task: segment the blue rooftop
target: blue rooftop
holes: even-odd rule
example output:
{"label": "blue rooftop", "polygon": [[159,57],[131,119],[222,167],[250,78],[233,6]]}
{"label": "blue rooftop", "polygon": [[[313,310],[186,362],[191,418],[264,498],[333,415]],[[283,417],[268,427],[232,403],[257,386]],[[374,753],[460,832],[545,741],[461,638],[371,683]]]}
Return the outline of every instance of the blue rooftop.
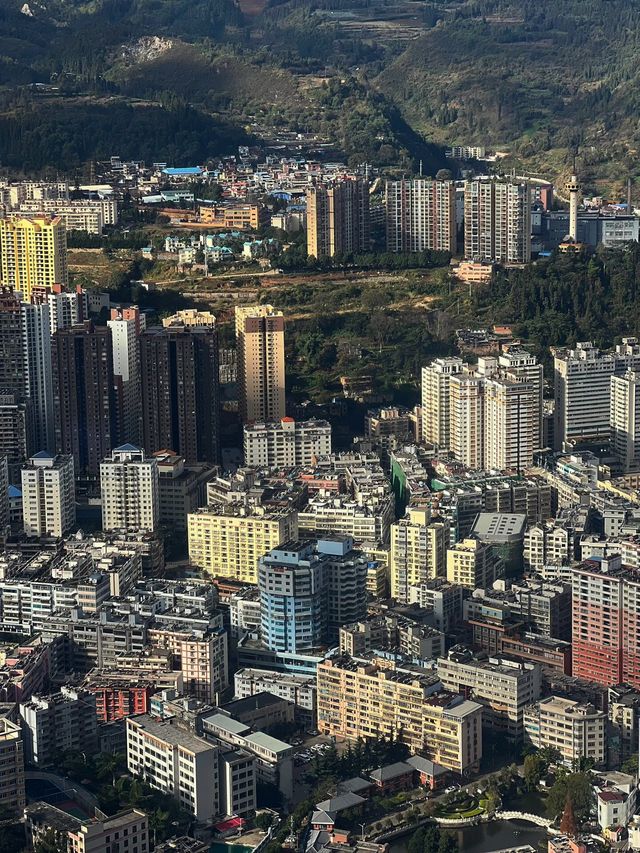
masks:
{"label": "blue rooftop", "polygon": [[203,172],[202,168],[198,166],[194,166],[190,167],[170,167],[163,169],[163,174],[171,175],[176,176],[201,175]]}
{"label": "blue rooftop", "polygon": [[22,490],[17,487],[13,485],[9,485],[8,492],[9,498],[22,498]]}
{"label": "blue rooftop", "polygon": [[33,455],[31,458],[38,459],[53,459],[54,457],[52,454],[47,451],[43,450]]}
{"label": "blue rooftop", "polygon": [[130,443],[126,443],[116,448],[115,447],[115,452],[139,452],[140,448]]}

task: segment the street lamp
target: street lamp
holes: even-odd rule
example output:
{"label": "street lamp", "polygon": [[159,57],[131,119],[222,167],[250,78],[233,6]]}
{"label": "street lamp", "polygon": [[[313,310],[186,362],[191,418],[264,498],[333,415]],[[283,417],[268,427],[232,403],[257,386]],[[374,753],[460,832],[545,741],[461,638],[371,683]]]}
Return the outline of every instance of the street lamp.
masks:
{"label": "street lamp", "polygon": [[361,841],[363,841],[365,840],[365,836],[364,829],[366,825],[366,823],[358,823],[358,827],[359,825],[361,829]]}

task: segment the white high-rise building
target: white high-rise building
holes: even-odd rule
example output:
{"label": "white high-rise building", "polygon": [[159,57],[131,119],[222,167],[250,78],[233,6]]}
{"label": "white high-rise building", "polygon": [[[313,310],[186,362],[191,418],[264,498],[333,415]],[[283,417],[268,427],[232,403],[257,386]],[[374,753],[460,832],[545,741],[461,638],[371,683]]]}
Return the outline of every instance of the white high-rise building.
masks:
{"label": "white high-rise building", "polygon": [[87,295],[80,286],[71,291],[64,290],[59,286],[55,286],[52,290],[47,293],[47,299],[50,315],[50,326],[52,335],[58,330],[82,323],[89,316],[88,309],[88,299]]}
{"label": "white high-rise building", "polygon": [[509,346],[498,356],[498,364],[500,369],[508,372],[520,380],[531,384],[533,392],[534,416],[536,423],[534,438],[535,450],[543,447],[542,434],[543,410],[543,392],[544,388],[543,365],[538,363],[536,357],[524,349],[518,346]]}
{"label": "white high-rise building", "polygon": [[45,451],[41,451],[30,458],[21,471],[23,519],[25,533],[29,536],[44,536],[61,537],[74,527],[76,518],[75,501],[74,468],[73,457],[61,455],[54,456]]}
{"label": "white high-rise building", "polygon": [[132,444],[125,444],[113,450],[111,458],[103,461],[100,467],[100,478],[102,501],[102,513],[103,531],[120,529],[141,530],[154,531],[159,524],[159,507],[158,462],[154,457],[146,458],[144,451]]}
{"label": "white high-rise building", "polygon": [[602,352],[591,342],[578,342],[574,349],[554,349],[554,429],[555,449],[562,450],[566,443],[584,440],[606,440],[610,437],[611,376],[622,375],[628,371],[640,371],[640,347],[636,338],[626,338],[611,352]]}
{"label": "white high-rise building", "polygon": [[438,358],[429,365],[422,368],[422,399],[423,439],[426,443],[435,445],[438,450],[449,449],[450,439],[450,391],[449,386],[451,376],[460,373],[464,368],[464,362],[459,358]]}
{"label": "white high-rise building", "polygon": [[140,382],[140,353],[138,340],[141,329],[140,310],[136,307],[121,309],[111,309],[111,319],[106,323],[111,332],[114,376],[118,398],[118,410],[121,414],[121,422],[119,426],[119,435],[125,438],[127,443],[135,444],[140,441],[141,433],[140,410],[141,389]]}
{"label": "white high-rise building", "polygon": [[630,371],[623,376],[611,376],[610,418],[611,432],[611,445],[615,454],[619,457],[624,473],[640,471],[640,373]]}
{"label": "white high-rise building", "polygon": [[23,348],[25,371],[25,394],[31,401],[33,413],[34,445],[49,451],[54,451],[54,426],[52,360],[51,349],[50,312],[48,304],[33,304],[22,302],[21,313],[23,336]]}

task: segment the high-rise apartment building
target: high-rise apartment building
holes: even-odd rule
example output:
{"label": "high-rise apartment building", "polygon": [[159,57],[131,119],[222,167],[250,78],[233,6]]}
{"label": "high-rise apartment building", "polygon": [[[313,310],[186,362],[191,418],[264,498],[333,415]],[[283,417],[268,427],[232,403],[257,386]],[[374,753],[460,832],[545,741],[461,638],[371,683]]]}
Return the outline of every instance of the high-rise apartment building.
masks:
{"label": "high-rise apartment building", "polygon": [[636,338],[625,338],[612,352],[602,352],[591,342],[578,342],[574,349],[553,349],[554,361],[554,431],[555,449],[561,450],[567,442],[608,439],[610,435],[611,403],[611,376],[623,375],[629,371],[640,371],[640,346]]}
{"label": "high-rise apartment building", "polygon": [[182,674],[184,692],[204,703],[219,702],[220,694],[228,688],[229,680],[228,653],[228,641],[227,634],[222,625],[222,617],[218,614],[210,619],[209,625],[204,628],[195,628],[188,622],[172,621],[166,625],[157,625],[149,628],[147,635],[148,643],[154,648],[170,651],[176,664]]}
{"label": "high-rise apartment building", "polygon": [[449,543],[449,525],[444,521],[437,519],[432,520],[429,509],[409,507],[404,518],[391,525],[389,566],[391,577],[391,596],[401,603],[410,603],[410,587],[422,584],[436,577],[444,577],[446,573],[446,550]]}
{"label": "high-rise apartment building", "polygon": [[489,469],[507,470],[521,473],[532,465],[534,453],[538,447],[539,423],[536,410],[537,392],[530,382],[522,381],[516,376],[507,373],[504,377],[494,376],[484,382],[484,468]]}
{"label": "high-rise apartment building", "polygon": [[305,466],[312,465],[315,459],[331,454],[331,426],[328,421],[320,420],[297,421],[290,417],[284,417],[278,422],[271,423],[257,422],[244,426],[244,457],[245,465],[259,468]]}
{"label": "high-rise apartment building", "polygon": [[501,562],[496,556],[491,546],[482,543],[476,539],[465,539],[458,543],[447,552],[447,571],[446,578],[449,583],[456,584],[472,590],[480,588],[485,589],[490,588],[502,570]]}
{"label": "high-rise apartment building", "polygon": [[72,456],[52,455],[44,450],[31,457],[21,472],[23,519],[25,533],[29,536],[38,536],[62,537],[74,527],[76,519],[74,474],[74,462]]}
{"label": "high-rise apartment building", "polygon": [[32,438],[37,449],[53,450],[53,403],[49,309],[47,305],[22,302],[12,290],[4,289],[0,293],[0,392],[15,394],[18,402],[29,401],[32,420]]}
{"label": "high-rise apartment building", "polygon": [[259,558],[282,543],[298,537],[298,513],[292,508],[273,509],[236,503],[220,503],[211,505],[187,516],[189,559],[210,575],[236,579],[251,584],[257,583]]}
{"label": "high-rise apartment building", "polygon": [[629,371],[622,376],[611,376],[610,406],[611,448],[618,457],[624,473],[636,472],[640,470],[640,372]]}
{"label": "high-rise apartment building", "polygon": [[637,689],[640,687],[640,579],[635,570],[623,566],[618,555],[607,558],[588,560],[572,570],[572,674],[605,685],[627,684]]}
{"label": "high-rise apartment building", "polygon": [[25,785],[25,767],[21,727],[6,717],[0,717],[0,765],[3,769],[0,779],[0,801],[8,812],[21,818],[26,804]]}
{"label": "high-rise apartment building", "polygon": [[140,335],[143,432],[145,449],[148,454],[170,449],[183,456],[187,464],[202,462],[217,463],[219,458],[219,390],[217,329],[213,326],[197,326],[171,325],[170,327],[149,329]]}
{"label": "high-rise apartment building", "polygon": [[33,431],[33,417],[30,401],[22,399],[19,395],[0,392],[0,455],[7,459],[9,480],[13,484],[19,484],[21,477],[20,471],[23,464],[34,450]]}
{"label": "high-rise apartment building", "polygon": [[244,423],[278,421],[285,416],[285,362],[284,339],[284,315],[269,305],[239,306],[235,308],[235,323],[240,416]]}
{"label": "high-rise apartment building", "polygon": [[336,255],[368,251],[369,247],[370,216],[369,209],[369,183],[364,179],[347,179],[330,185],[313,187],[307,190],[307,254],[316,258],[332,257]]}
{"label": "high-rise apartment building", "polygon": [[313,541],[289,541],[272,550],[259,560],[258,581],[260,592],[262,642],[270,649],[279,652],[299,653],[318,648],[325,641],[327,624],[327,559],[316,552]]}
{"label": "high-rise apartment building", "polygon": [[89,319],[88,298],[87,294],[79,284],[74,290],[66,290],[59,284],[50,289],[43,289],[42,293],[38,295],[42,300],[46,301],[49,307],[51,330],[52,336],[57,330],[80,324]]}
{"label": "high-rise apartment building", "polygon": [[24,394],[31,401],[34,423],[34,443],[41,449],[52,451],[55,447],[53,397],[52,356],[50,324],[50,310],[48,304],[21,304],[22,327],[22,338],[25,379]]}
{"label": "high-rise apartment building", "polygon": [[457,773],[469,772],[478,768],[482,753],[482,706],[455,694],[438,692],[437,679],[420,671],[399,668],[389,661],[384,667],[347,656],[336,656],[322,661],[317,668],[318,702],[318,729],[323,734],[355,740],[366,739],[394,738],[406,743],[412,753],[417,753]]}
{"label": "high-rise apartment building", "polygon": [[530,383],[533,396],[533,412],[535,419],[533,438],[534,449],[539,449],[543,447],[542,425],[543,421],[543,394],[544,386],[543,365],[538,363],[536,356],[519,346],[506,346],[498,357],[498,367],[501,372],[514,377],[519,381]]}
{"label": "high-rise apartment building", "polygon": [[111,309],[111,319],[106,323],[111,332],[114,377],[117,400],[117,409],[119,418],[118,435],[125,443],[138,444],[141,439],[140,401],[141,397],[139,336],[142,330],[141,316],[138,306],[127,308]]}
{"label": "high-rise apartment building", "polygon": [[463,372],[464,362],[459,358],[438,358],[422,369],[421,395],[423,426],[422,430],[423,439],[426,443],[435,445],[440,450],[449,448],[450,440],[450,382],[451,376]]}
{"label": "high-rise apartment building", "polygon": [[451,375],[449,381],[449,412],[450,416],[449,433],[449,448],[455,459],[471,469],[482,469],[484,460],[484,379],[470,370]]}
{"label": "high-rise apartment building", "polygon": [[451,181],[442,181],[421,178],[409,180],[386,181],[385,197],[386,201],[386,232],[387,250],[393,252],[421,252],[427,250],[434,250],[455,253],[456,248],[455,183]]}
{"label": "high-rise apartment building", "polygon": [[130,444],[118,446],[111,454],[111,458],[103,461],[100,466],[100,485],[102,501],[102,526],[104,531],[121,529],[154,531],[159,525],[159,483],[158,462],[154,457],[146,458],[144,451]]}
{"label": "high-rise apartment building", "polygon": [[527,263],[531,258],[531,207],[529,185],[523,181],[503,179],[480,179],[466,182],[464,192],[464,243],[465,257],[470,260],[491,261],[508,264],[517,263]]}
{"label": "high-rise apartment building", "polygon": [[0,219],[0,267],[3,285],[21,293],[24,300],[29,302],[33,287],[51,287],[55,284],[67,285],[68,281],[66,234],[65,226],[59,217],[50,218],[36,217],[32,219]]}
{"label": "high-rise apartment building", "polygon": [[98,476],[101,462],[110,452],[116,441],[118,417],[117,419],[111,338],[109,328],[95,327],[90,321],[80,325],[62,329],[54,334],[52,342],[55,427],[56,449],[60,452],[74,457],[76,473]]}

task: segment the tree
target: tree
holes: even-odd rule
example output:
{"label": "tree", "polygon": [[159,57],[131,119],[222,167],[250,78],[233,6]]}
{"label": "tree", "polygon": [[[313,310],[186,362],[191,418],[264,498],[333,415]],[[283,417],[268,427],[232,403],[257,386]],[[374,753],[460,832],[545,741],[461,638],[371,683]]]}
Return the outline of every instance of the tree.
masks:
{"label": "tree", "polygon": [[560,824],[560,830],[562,834],[571,837],[575,837],[577,834],[577,826],[571,798],[568,792],[563,813]]}
{"label": "tree", "polygon": [[575,818],[579,825],[585,821],[588,817],[592,802],[593,794],[590,777],[585,773],[561,773],[550,790],[547,801],[547,810],[550,818],[555,819],[564,811],[568,799],[570,799]]}
{"label": "tree", "polygon": [[256,816],[255,821],[256,828],[266,831],[272,826],[274,819],[273,815],[267,812],[263,812]]}
{"label": "tree", "polygon": [[625,760],[621,768],[622,772],[630,775],[637,776],[639,764],[637,755],[634,755]]}
{"label": "tree", "polygon": [[65,853],[67,848],[66,843],[66,838],[64,843],[58,833],[53,829],[49,829],[40,835],[34,846],[34,853]]}
{"label": "tree", "polygon": [[544,758],[539,752],[536,752],[525,756],[524,761],[524,777],[527,789],[531,791],[536,789],[540,781],[547,771],[548,765]]}

